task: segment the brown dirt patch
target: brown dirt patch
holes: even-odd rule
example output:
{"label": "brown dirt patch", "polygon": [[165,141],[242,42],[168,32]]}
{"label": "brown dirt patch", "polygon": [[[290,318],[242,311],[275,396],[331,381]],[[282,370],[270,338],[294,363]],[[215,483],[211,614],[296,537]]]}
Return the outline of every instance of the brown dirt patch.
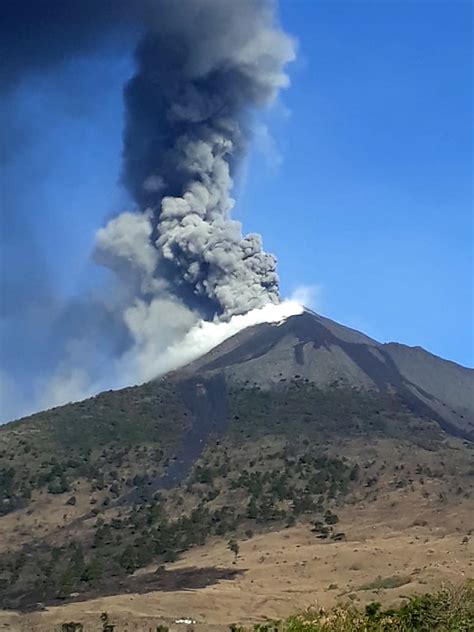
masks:
{"label": "brown dirt patch", "polygon": [[[85,624],[84,632],[100,630],[100,613],[108,612],[110,621],[117,625],[115,632],[148,631],[163,622],[174,630],[182,630],[187,626],[174,623],[179,617],[189,617],[197,622],[192,628],[206,630],[225,630],[231,621],[250,624],[270,618],[279,618],[312,605],[330,606],[338,602],[350,600],[361,605],[375,599],[384,603],[394,603],[409,594],[434,590],[444,583],[457,583],[474,574],[474,536],[463,543],[474,507],[470,498],[450,508],[422,502],[411,494],[404,496],[404,490],[395,490],[380,499],[375,505],[348,507],[339,511],[341,521],[337,528],[347,534],[347,541],[331,542],[318,540],[308,524],[261,534],[240,542],[240,552],[236,560],[227,547],[227,539],[211,541],[184,554],[181,559],[166,568],[169,573],[185,573],[159,589],[153,585],[155,567],[136,574],[134,580],[145,589],[108,596],[48,608],[44,612],[25,615],[0,612],[0,630],[51,632],[60,631],[60,624],[69,621],[80,621]],[[210,568],[217,574],[209,577]],[[237,572],[228,576],[229,568]],[[186,580],[186,588],[178,582]],[[374,590],[367,589],[373,583]]]}

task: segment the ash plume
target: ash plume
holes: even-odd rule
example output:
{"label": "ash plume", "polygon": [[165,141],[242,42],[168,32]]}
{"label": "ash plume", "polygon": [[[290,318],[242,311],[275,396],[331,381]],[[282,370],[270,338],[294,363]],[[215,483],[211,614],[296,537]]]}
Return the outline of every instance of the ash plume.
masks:
{"label": "ash plume", "polygon": [[[274,2],[270,0],[92,0],[20,0],[3,6],[0,36],[0,88],[5,94],[32,74],[108,45],[122,46],[138,38],[135,54],[136,73],[125,88],[126,116],[123,157],[123,180],[141,212],[145,212],[150,224],[149,238],[156,250],[156,268],[147,276],[165,279],[172,293],[204,314],[229,317],[280,299],[275,257],[263,251],[261,237],[255,233],[243,236],[240,224],[231,219],[233,176],[246,151],[251,134],[251,116],[255,109],[270,104],[280,89],[289,84],[284,66],[294,58],[294,42],[278,27]],[[117,224],[108,226],[101,234],[97,259],[112,261]],[[121,239],[134,240],[137,230]]]}
{"label": "ash plume", "polygon": [[[186,302],[196,303],[210,312],[226,318],[280,299],[275,257],[263,251],[261,236],[256,234],[242,235],[240,224],[231,219],[233,175],[246,150],[250,135],[249,117],[254,109],[271,103],[279,90],[289,83],[284,67],[294,56],[293,40],[276,27],[273,4],[254,0],[194,0],[190,1],[160,0],[155,3],[156,14],[136,50],[137,72],[125,88],[126,124],[124,139],[124,180],[140,209],[149,215],[151,238],[157,251],[157,262],[151,276],[165,278],[175,293]],[[101,234],[101,243],[107,249],[107,228]]]}
{"label": "ash plume", "polygon": [[[43,72],[54,78],[55,69],[83,57],[134,50],[135,73],[124,87],[125,120],[121,180],[131,196],[135,207],[118,215],[97,231],[94,260],[114,271],[119,282],[114,297],[100,313],[100,321],[112,339],[108,347],[121,349],[110,353],[115,375],[107,383],[95,381],[107,359],[90,368],[95,360],[91,351],[86,368],[78,359],[77,349],[98,347],[90,328],[78,333],[75,326],[61,338],[61,349],[69,349],[51,382],[55,393],[73,392],[76,383],[82,386],[72,399],[153,376],[183,362],[195,352],[180,345],[183,340],[201,350],[213,342],[210,326],[227,324],[214,339],[248,322],[231,320],[252,311],[252,318],[280,318],[271,308],[288,310],[280,301],[275,256],[264,251],[260,234],[243,235],[240,223],[231,218],[234,201],[232,195],[235,176],[252,140],[253,116],[258,109],[269,106],[289,81],[284,68],[295,57],[295,43],[279,28],[274,0],[20,0],[3,4],[0,10],[0,91],[9,110],[0,103],[0,112],[6,137],[0,160],[9,161],[19,145],[28,143],[29,120],[24,127],[16,121],[15,91]],[[71,309],[66,306],[58,317],[66,331]],[[260,316],[254,314],[259,308],[270,308]],[[26,217],[23,209],[10,215]],[[202,319],[213,321],[202,329]],[[93,93],[83,97],[94,101]],[[50,333],[57,331],[53,321]]]}

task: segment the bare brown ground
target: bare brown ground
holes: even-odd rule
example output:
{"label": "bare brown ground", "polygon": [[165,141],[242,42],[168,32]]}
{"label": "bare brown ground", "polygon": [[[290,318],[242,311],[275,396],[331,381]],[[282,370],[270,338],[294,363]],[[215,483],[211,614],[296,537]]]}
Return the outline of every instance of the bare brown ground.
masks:
{"label": "bare brown ground", "polygon": [[[16,511],[1,517],[0,524],[0,552],[16,550],[33,539],[47,539],[51,537],[58,543],[63,540],[63,535],[75,532],[70,526],[76,519],[90,512],[91,506],[89,500],[91,496],[96,496],[100,502],[103,495],[88,493],[86,483],[78,480],[75,484],[75,489],[68,494],[56,495],[49,494],[44,491],[33,493],[31,507]],[[65,501],[72,496],[76,496],[76,506],[66,505]]]}
{"label": "bare brown ground", "polygon": [[[178,561],[168,566],[169,571],[190,568],[233,568],[243,572],[234,579],[222,581],[197,590],[127,594],[68,604],[32,614],[0,613],[0,630],[51,632],[61,629],[61,624],[70,621],[83,622],[85,632],[101,630],[100,614],[107,611],[111,623],[116,624],[115,632],[155,630],[158,624],[164,623],[174,630],[186,628],[185,624],[173,623],[182,616],[195,620],[194,629],[217,630],[225,629],[231,622],[250,624],[270,618],[282,618],[297,610],[316,605],[330,606],[338,602],[352,601],[360,605],[375,599],[387,603],[394,602],[407,595],[437,589],[444,583],[458,583],[467,577],[474,577],[474,536],[467,536],[474,513],[474,501],[465,498],[450,505],[439,502],[429,502],[417,493],[408,493],[404,490],[393,490],[378,497],[377,503],[347,507],[338,511],[341,521],[337,528],[347,534],[347,541],[331,542],[318,540],[308,524],[257,535],[239,543],[240,549],[237,559],[227,548],[227,540],[213,540],[184,554]],[[395,577],[403,586],[368,591],[367,584]]]}

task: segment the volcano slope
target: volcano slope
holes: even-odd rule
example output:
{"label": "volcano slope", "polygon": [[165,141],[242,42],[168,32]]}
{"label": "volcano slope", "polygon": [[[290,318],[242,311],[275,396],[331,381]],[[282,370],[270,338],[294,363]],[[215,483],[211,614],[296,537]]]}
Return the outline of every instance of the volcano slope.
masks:
{"label": "volcano slope", "polygon": [[[261,324],[241,332],[189,366],[141,386],[103,393],[91,399],[36,414],[0,427],[0,603],[3,609],[32,612],[56,605],[45,614],[27,614],[29,629],[51,629],[63,617],[83,611],[74,603],[88,600],[98,610],[119,608],[125,621],[146,616],[171,617],[182,615],[183,590],[194,589],[189,602],[207,622],[227,623],[239,617],[283,616],[297,607],[346,595],[363,599],[377,592],[396,597],[403,591],[472,573],[469,516],[473,512],[474,447],[473,371],[436,357],[419,348],[380,343],[308,311],[277,324]],[[126,615],[121,597],[104,597],[134,592],[137,600]],[[355,559],[363,549],[364,560]]]}

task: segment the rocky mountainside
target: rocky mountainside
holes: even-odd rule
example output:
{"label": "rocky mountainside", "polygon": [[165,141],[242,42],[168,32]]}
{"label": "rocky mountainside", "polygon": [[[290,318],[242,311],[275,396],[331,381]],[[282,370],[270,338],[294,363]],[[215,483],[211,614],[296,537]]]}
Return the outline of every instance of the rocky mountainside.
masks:
{"label": "rocky mountainside", "polygon": [[[435,357],[421,349],[382,343],[307,311],[277,324],[261,324],[241,332],[189,366],[142,386],[106,392],[91,399],[40,413],[0,427],[0,605],[5,608],[39,608],[46,604],[98,595],[192,587],[234,576],[232,569],[207,569],[205,576],[167,570],[170,563],[186,551],[213,538],[235,541],[251,534],[310,521],[316,538],[337,542],[348,535],[338,529],[338,513],[342,507],[376,505],[381,494],[396,490],[439,513],[458,503],[472,503],[473,464],[473,371]],[[153,565],[153,571],[136,573]]]}
{"label": "rocky mountainside", "polygon": [[336,384],[385,393],[398,394],[413,411],[436,420],[448,432],[468,438],[474,438],[474,371],[433,355],[419,347],[410,347],[395,343],[381,344],[359,332],[305,310],[301,315],[290,317],[280,324],[260,324],[240,332],[177,374],[179,378],[186,375],[202,376],[223,375],[227,382],[257,385],[265,389],[278,388],[288,380],[297,379],[308,380],[322,389]]}

